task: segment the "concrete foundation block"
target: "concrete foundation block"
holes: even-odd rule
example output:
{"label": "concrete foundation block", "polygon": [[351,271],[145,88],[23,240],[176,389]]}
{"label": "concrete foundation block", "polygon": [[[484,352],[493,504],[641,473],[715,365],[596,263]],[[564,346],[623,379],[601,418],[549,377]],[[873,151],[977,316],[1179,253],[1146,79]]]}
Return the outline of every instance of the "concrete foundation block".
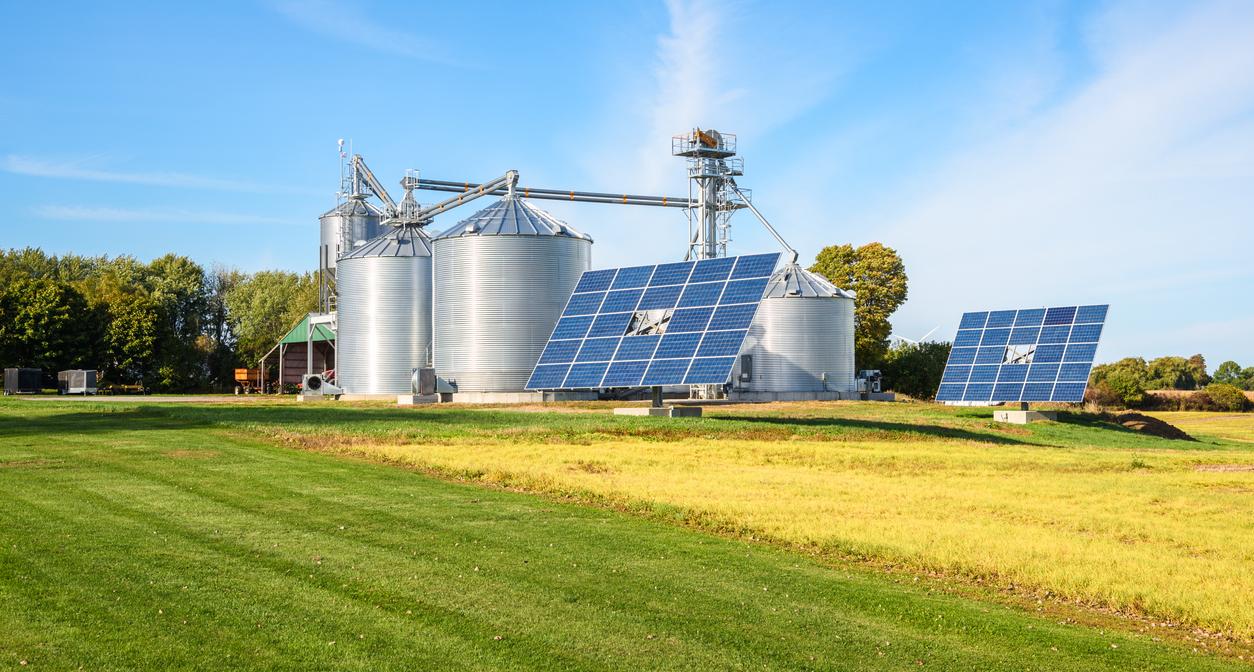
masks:
{"label": "concrete foundation block", "polygon": [[1051,411],[1011,410],[998,410],[994,412],[994,420],[999,422],[1024,425],[1032,422],[1047,421],[1056,421],[1058,413]]}
{"label": "concrete foundation block", "polygon": [[396,396],[397,406],[410,406],[428,404],[433,404],[438,402],[438,395],[433,394],[429,395],[400,394]]}

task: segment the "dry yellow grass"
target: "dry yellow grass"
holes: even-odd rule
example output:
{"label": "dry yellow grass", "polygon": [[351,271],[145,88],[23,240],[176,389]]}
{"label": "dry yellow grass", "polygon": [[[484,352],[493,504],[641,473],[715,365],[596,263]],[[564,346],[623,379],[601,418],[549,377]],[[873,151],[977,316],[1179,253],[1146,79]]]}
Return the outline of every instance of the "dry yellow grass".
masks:
{"label": "dry yellow grass", "polygon": [[[690,439],[668,442],[607,437],[579,445],[477,439],[433,444],[352,445],[353,452],[461,476],[551,494],[598,498],[626,506],[673,507],[689,521],[794,545],[968,577],[1204,627],[1248,641],[1254,638],[1254,526],[1250,523],[1254,495],[1254,454],[1230,443],[1223,446],[1136,449],[1085,446],[1000,445],[970,441],[922,438],[911,441],[773,441]],[[1214,420],[1226,434],[1254,436],[1254,415]]]}
{"label": "dry yellow grass", "polygon": [[1200,437],[1211,437],[1254,444],[1254,415],[1245,413],[1165,412],[1149,414],[1179,427],[1188,433]]}

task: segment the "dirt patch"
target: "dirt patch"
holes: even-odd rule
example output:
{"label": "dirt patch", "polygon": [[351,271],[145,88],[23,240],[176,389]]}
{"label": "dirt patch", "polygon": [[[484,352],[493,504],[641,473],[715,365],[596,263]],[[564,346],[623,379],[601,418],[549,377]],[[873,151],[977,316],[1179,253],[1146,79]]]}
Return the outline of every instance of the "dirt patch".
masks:
{"label": "dirt patch", "polygon": [[1254,472],[1254,465],[1238,464],[1204,464],[1195,466],[1195,471],[1204,472],[1220,472],[1224,473],[1245,472]]}
{"label": "dirt patch", "polygon": [[1173,440],[1196,441],[1193,437],[1177,427],[1159,419],[1135,412],[1128,412],[1108,417],[1110,421],[1132,430],[1161,438]]}
{"label": "dirt patch", "polygon": [[177,459],[208,459],[217,457],[221,454],[217,451],[209,450],[174,450],[166,453],[166,456]]}

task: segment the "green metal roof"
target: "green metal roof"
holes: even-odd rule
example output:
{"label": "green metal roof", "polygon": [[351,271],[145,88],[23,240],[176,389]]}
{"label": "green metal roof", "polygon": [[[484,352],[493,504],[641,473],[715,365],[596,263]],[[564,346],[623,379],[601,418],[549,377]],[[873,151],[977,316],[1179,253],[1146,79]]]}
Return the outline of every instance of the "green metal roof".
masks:
{"label": "green metal roof", "polygon": [[[309,316],[307,316],[299,322],[279,341],[284,344],[305,343],[309,340],[308,336],[309,324]],[[329,326],[324,324],[316,324],[312,340],[316,342],[332,341],[336,340],[336,336]]]}

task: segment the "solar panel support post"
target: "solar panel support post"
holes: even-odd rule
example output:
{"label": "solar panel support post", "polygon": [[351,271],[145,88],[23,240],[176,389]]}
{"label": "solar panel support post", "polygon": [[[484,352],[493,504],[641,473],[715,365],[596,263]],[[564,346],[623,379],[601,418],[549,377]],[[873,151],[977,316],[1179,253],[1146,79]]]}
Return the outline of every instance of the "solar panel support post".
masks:
{"label": "solar panel support post", "polygon": [[652,386],[651,388],[652,408],[663,408],[663,403],[662,386]]}

